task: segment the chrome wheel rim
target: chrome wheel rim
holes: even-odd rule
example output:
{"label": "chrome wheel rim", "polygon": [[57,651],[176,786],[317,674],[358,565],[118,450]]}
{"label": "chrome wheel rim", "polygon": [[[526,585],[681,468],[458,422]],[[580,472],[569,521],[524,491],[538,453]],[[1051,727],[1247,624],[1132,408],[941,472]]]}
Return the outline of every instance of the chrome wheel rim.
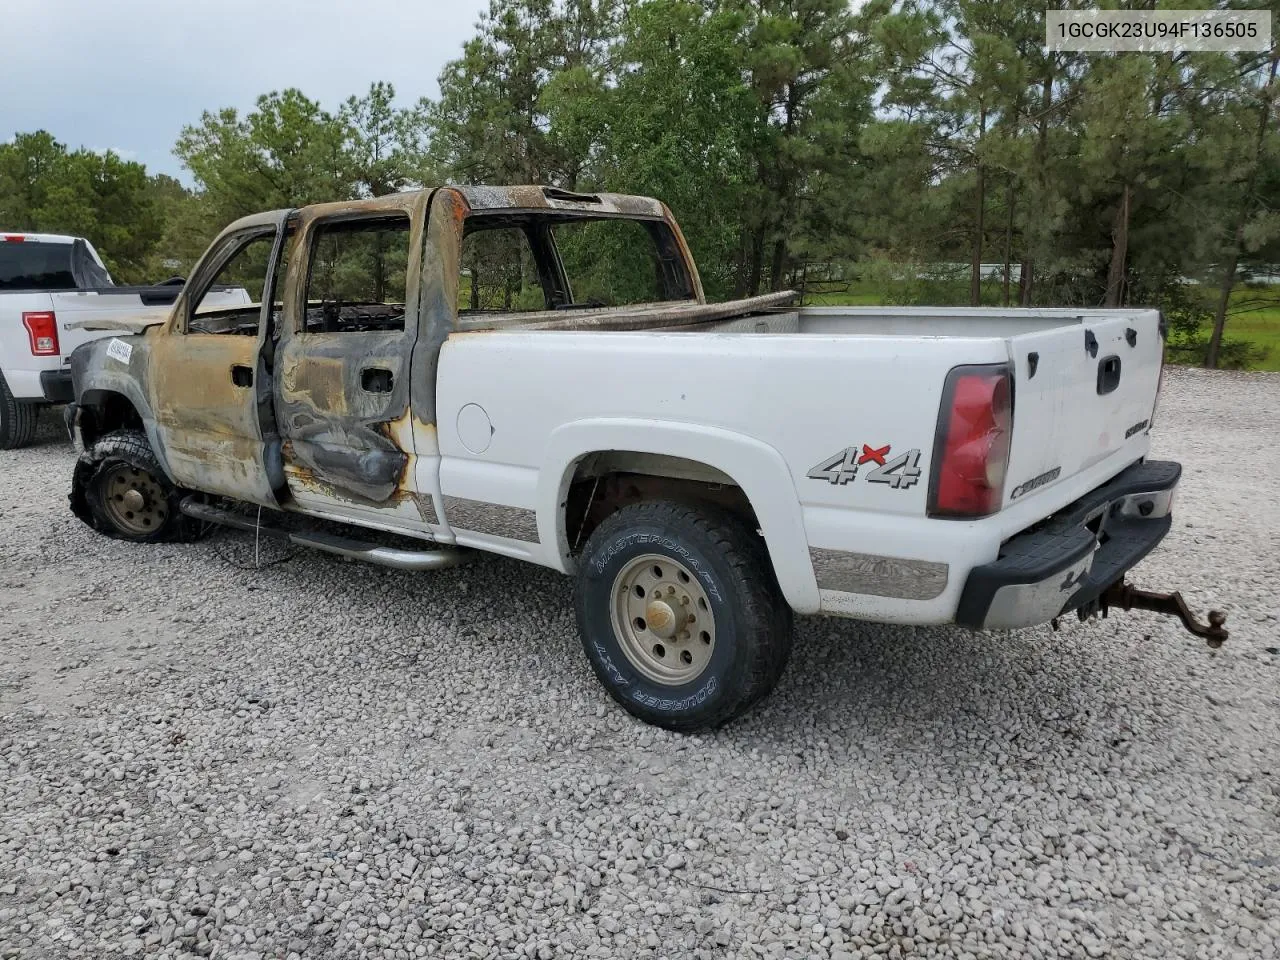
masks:
{"label": "chrome wheel rim", "polygon": [[709,664],[715,645],[715,620],[706,593],[698,580],[682,563],[663,555],[645,554],[630,561],[616,576],[612,590],[612,621],[615,635],[628,661],[647,679],[668,686],[679,686],[698,678]]}
{"label": "chrome wheel rim", "polygon": [[105,510],[114,525],[124,532],[135,535],[144,535],[160,529],[168,518],[168,507],[167,498],[152,474],[145,470],[128,464],[119,464],[111,469],[103,481]]}

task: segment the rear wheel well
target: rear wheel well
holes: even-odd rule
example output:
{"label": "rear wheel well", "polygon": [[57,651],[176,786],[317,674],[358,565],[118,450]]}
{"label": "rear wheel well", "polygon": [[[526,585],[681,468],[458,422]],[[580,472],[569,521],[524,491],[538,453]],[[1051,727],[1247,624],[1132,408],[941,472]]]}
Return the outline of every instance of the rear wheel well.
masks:
{"label": "rear wheel well", "polygon": [[755,512],[745,493],[732,477],[709,465],[689,459],[664,455],[621,451],[591,453],[579,460],[568,485],[563,515],[565,534],[571,556],[578,554],[590,535],[606,518],[627,505],[651,500],[668,500],[692,505],[713,504],[741,519],[752,531],[761,529]]}
{"label": "rear wheel well", "polygon": [[144,431],[144,424],[140,413],[125,395],[112,391],[95,391],[84,396],[79,405],[81,413],[80,425],[83,442],[86,448],[92,445],[99,438],[114,431],[129,429]]}

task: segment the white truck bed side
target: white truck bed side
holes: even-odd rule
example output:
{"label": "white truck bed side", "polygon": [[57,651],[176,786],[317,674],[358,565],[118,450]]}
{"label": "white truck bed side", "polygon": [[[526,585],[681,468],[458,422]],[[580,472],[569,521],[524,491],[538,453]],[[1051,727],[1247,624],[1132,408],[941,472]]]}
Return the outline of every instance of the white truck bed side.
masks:
{"label": "white truck bed side", "polygon": [[[757,513],[787,602],[800,612],[824,611],[887,621],[940,622],[950,620],[969,569],[994,559],[1003,540],[1078,497],[1147,452],[1145,432],[1060,481],[981,521],[936,520],[926,517],[928,477],[943,382],[956,364],[999,364],[1010,360],[1010,340],[996,336],[976,337],[796,334],[506,332],[454,333],[442,349],[437,395],[442,494],[532,510],[537,514],[538,543],[459,532],[458,543],[499,550],[565,571],[571,570],[566,531],[559,528],[565,487],[581,455],[604,449],[675,455],[705,463],[728,474],[748,495]],[[932,578],[937,590],[906,587],[898,592],[915,596],[819,595],[810,548],[850,552],[884,560],[890,578],[897,563],[903,583]],[[890,460],[914,451],[921,475],[915,483],[827,483],[809,478],[810,470],[841,448],[865,445]],[[460,433],[477,415],[476,406],[491,425],[491,442],[480,454],[468,449]],[[874,459],[859,469],[875,470]]]}

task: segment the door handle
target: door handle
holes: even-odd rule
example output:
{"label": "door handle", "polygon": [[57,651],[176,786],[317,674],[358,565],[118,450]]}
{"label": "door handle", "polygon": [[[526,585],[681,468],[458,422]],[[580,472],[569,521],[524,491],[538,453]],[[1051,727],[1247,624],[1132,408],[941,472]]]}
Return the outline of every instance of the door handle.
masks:
{"label": "door handle", "polygon": [[234,385],[241,387],[251,387],[253,384],[253,370],[250,366],[239,364],[233,364],[231,367],[231,379]]}
{"label": "door handle", "polygon": [[361,369],[361,383],[364,391],[374,393],[386,393],[391,392],[393,385],[393,375],[389,369],[377,367],[369,367]]}
{"label": "door handle", "polygon": [[1115,390],[1119,386],[1121,375],[1121,360],[1119,356],[1111,355],[1099,361],[1097,375],[1097,387],[1096,391],[1098,395],[1105,395]]}

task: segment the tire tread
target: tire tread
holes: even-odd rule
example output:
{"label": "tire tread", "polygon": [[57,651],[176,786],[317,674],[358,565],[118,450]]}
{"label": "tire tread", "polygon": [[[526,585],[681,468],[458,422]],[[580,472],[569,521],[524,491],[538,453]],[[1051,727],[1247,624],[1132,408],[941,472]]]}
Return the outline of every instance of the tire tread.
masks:
{"label": "tire tread", "polygon": [[2,374],[0,374],[0,449],[15,449],[28,445],[34,437],[38,422],[40,408],[38,404],[21,402],[13,396]]}
{"label": "tire tread", "polygon": [[[100,533],[114,538],[138,542],[189,542],[200,538],[203,525],[180,513],[177,505],[183,493],[169,481],[145,434],[138,429],[122,429],[105,434],[80,456],[74,469],[72,487],[69,497],[73,513]],[[107,460],[122,460],[148,471],[166,491],[170,501],[170,514],[167,524],[145,538],[123,536],[95,504],[90,488]]]}
{"label": "tire tread", "polygon": [[745,681],[738,686],[735,697],[725,699],[714,713],[687,720],[642,712],[618,693],[590,656],[594,671],[615,700],[644,719],[681,732],[720,726],[744,714],[775,687],[789,659],[792,643],[792,613],[777,584],[763,539],[732,513],[710,504],[693,505],[677,501],[655,500],[626,506],[607,517],[590,537],[583,553],[583,558],[633,524],[656,524],[676,531],[694,527],[729,566],[733,581],[729,586],[738,602],[744,628],[737,640],[747,650]]}

